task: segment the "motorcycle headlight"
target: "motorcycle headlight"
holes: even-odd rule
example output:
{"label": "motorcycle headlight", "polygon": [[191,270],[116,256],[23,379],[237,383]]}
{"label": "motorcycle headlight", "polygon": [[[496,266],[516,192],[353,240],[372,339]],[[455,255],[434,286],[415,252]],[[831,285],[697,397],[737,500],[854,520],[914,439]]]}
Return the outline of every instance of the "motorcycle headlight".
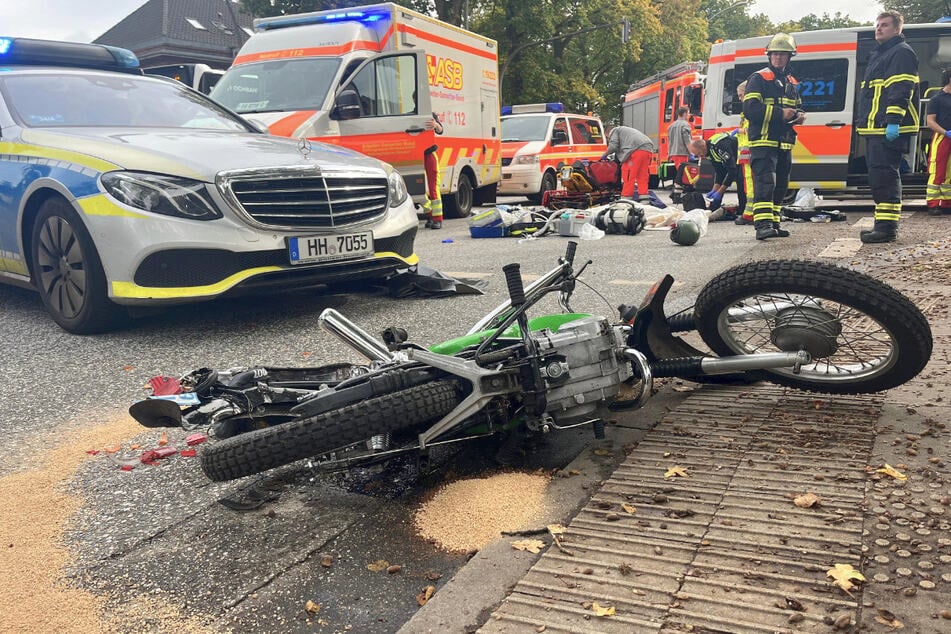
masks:
{"label": "motorcycle headlight", "polygon": [[388,202],[390,207],[394,207],[403,203],[409,195],[403,177],[395,170],[388,175]]}
{"label": "motorcycle headlight", "polygon": [[197,220],[210,220],[222,217],[208,196],[205,183],[190,179],[166,175],[129,171],[105,173],[101,178],[102,185],[110,195],[120,202],[135,208],[154,213]]}
{"label": "motorcycle headlight", "polygon": [[539,155],[524,155],[520,156],[515,156],[515,164],[536,164],[540,162],[540,158]]}

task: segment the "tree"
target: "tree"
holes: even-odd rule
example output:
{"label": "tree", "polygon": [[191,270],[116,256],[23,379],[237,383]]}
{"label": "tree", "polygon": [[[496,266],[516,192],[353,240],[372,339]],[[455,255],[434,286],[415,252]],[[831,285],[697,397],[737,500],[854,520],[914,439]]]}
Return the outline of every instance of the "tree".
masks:
{"label": "tree", "polygon": [[850,16],[837,12],[832,16],[825,12],[821,17],[814,14],[809,14],[797,20],[788,22],[781,23],[776,25],[775,30],[790,33],[794,32],[841,28],[856,26],[860,26],[864,23],[853,20]]}
{"label": "tree", "polygon": [[902,14],[906,23],[923,23],[934,22],[939,18],[947,15],[951,15],[951,9],[944,0],[891,0],[884,3],[884,8],[888,10],[896,10]]}

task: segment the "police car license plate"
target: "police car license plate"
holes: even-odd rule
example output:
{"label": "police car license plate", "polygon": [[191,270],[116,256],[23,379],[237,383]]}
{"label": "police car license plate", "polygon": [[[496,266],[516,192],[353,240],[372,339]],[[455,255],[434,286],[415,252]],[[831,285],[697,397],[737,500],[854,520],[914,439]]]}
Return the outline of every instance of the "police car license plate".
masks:
{"label": "police car license plate", "polygon": [[351,234],[288,238],[289,257],[291,265],[342,260],[368,256],[374,254],[374,243],[372,231]]}

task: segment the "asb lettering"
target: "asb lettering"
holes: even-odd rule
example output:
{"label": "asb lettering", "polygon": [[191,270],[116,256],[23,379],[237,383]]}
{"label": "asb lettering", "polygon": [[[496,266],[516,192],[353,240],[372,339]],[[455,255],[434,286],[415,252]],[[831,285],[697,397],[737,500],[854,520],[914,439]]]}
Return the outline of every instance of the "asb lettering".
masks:
{"label": "asb lettering", "polygon": [[447,58],[441,58],[431,55],[427,55],[428,81],[430,86],[440,86],[447,89],[456,90],[461,90],[463,86],[463,68],[460,62]]}

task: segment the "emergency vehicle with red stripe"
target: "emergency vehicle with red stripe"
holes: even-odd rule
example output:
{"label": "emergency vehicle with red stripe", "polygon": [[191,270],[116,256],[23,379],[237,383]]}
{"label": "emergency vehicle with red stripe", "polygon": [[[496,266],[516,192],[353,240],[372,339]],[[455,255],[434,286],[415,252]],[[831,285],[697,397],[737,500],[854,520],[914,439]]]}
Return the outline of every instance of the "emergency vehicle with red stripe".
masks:
{"label": "emergency vehicle with red stripe", "polygon": [[[876,46],[873,26],[792,33],[797,45],[797,54],[791,59],[790,72],[798,80],[806,121],[797,127],[798,139],[792,151],[793,159],[790,184],[790,198],[800,187],[811,187],[819,193],[841,197],[869,195],[865,142],[854,130],[854,110],[869,55]],[[924,195],[928,177],[928,149],[933,135],[924,124],[928,99],[941,89],[941,70],[951,65],[951,24],[947,23],[904,24],[903,35],[919,57],[918,86],[914,99],[920,119],[920,126],[902,163],[901,175],[905,197]],[[735,129],[739,125],[742,108],[735,91],[737,85],[768,65],[765,52],[770,36],[713,43],[707,69],[703,115],[703,136],[707,138],[720,131]]]}
{"label": "emergency vehicle with red stripe", "polygon": [[[652,159],[649,168],[651,187],[656,187],[660,165],[669,161],[668,128],[677,118],[679,107],[687,107],[689,112],[687,120],[699,136],[702,125],[701,116],[703,104],[704,62],[697,61],[678,64],[632,84],[625,94],[622,106],[622,125],[635,128],[649,137],[658,150]],[[672,174],[664,176],[667,180],[673,178]]]}
{"label": "emergency vehicle with red stripe", "polygon": [[566,113],[562,103],[541,103],[503,106],[501,119],[502,141],[502,179],[499,184],[498,193],[504,195],[524,195],[536,203],[541,203],[545,191],[554,190],[558,187],[560,171],[565,166],[571,167],[576,161],[598,161],[607,150],[607,140],[601,120],[595,116]]}
{"label": "emergency vehicle with red stripe", "polygon": [[[438,144],[439,178],[447,216],[466,217],[474,203],[493,202],[501,172],[497,42],[392,3],[379,4],[259,19],[254,22],[255,32],[241,48],[232,66],[211,92],[212,98],[276,135],[320,141],[349,148],[390,163],[404,176],[410,194],[419,205],[425,201],[424,150]],[[445,132],[439,137],[425,125],[436,112]]]}

